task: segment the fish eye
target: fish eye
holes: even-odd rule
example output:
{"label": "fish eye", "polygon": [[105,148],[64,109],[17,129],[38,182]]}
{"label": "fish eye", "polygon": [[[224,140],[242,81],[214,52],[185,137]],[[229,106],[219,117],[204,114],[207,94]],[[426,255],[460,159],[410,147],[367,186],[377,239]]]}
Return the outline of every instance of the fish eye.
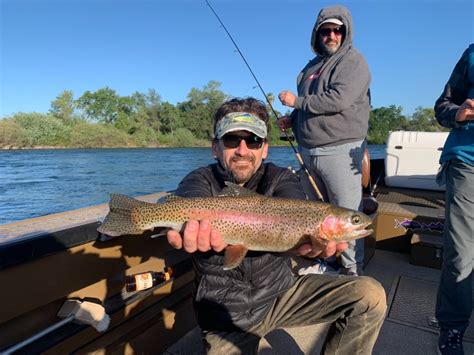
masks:
{"label": "fish eye", "polygon": [[361,221],[361,217],[358,215],[353,215],[351,220],[353,224],[359,224]]}

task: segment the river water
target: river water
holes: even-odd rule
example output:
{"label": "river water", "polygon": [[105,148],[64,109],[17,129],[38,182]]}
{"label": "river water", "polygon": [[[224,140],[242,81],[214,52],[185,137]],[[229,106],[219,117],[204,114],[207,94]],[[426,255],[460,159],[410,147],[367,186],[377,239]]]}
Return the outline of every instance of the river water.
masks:
{"label": "river water", "polygon": [[[0,151],[0,224],[4,224],[54,213],[66,211],[107,202],[111,193],[120,193],[132,196],[136,196],[175,189],[180,180],[189,172],[198,167],[210,164],[213,160],[209,148],[145,148],[143,149],[72,149]],[[288,147],[271,147],[268,160],[280,166],[298,168],[299,166],[292,149]],[[368,146],[372,158],[382,158],[384,154],[384,146]]]}

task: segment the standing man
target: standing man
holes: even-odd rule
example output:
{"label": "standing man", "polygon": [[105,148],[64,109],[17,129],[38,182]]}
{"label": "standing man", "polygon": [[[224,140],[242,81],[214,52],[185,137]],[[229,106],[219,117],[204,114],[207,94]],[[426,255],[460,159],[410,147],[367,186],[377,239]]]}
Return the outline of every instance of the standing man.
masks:
{"label": "standing man", "polygon": [[[303,69],[297,77],[298,96],[288,91],[282,91],[278,96],[283,105],[294,108],[291,114],[280,118],[277,123],[281,129],[292,128],[303,159],[326,201],[336,205],[356,210],[361,209],[362,193],[361,181],[362,175],[362,163],[370,111],[370,74],[365,58],[352,46],[353,33],[352,18],[348,9],[342,6],[334,6],[321,9],[311,36],[311,47],[316,55]],[[364,256],[364,240],[349,242],[349,247],[341,256],[341,273],[352,275],[361,275]],[[299,271],[302,273],[322,273],[327,270],[325,263],[318,259],[314,266]],[[307,182],[304,189],[308,195],[316,198],[311,186]]]}
{"label": "standing man", "polygon": [[[336,278],[325,275],[308,275],[294,278],[289,255],[250,251],[236,269],[223,270],[224,257],[223,250],[226,246],[217,230],[211,229],[209,221],[188,221],[182,235],[176,231],[170,230],[167,235],[169,243],[174,247],[192,253],[195,276],[194,304],[206,351],[210,354],[256,354],[260,337],[276,328],[301,326],[327,322],[331,323],[323,348],[324,354],[370,354],[384,319],[386,307],[385,291],[378,282],[368,277],[350,277]],[[226,181],[238,184],[252,191],[268,196],[301,199],[305,198],[298,177],[289,170],[262,161],[268,156],[267,135],[269,116],[264,103],[253,98],[233,99],[224,103],[217,111],[214,117],[214,127],[215,137],[212,144],[212,152],[217,162],[194,171],[185,177],[176,190],[177,196],[192,197],[203,197],[218,196]],[[347,247],[346,243],[330,243],[325,251],[325,255],[330,255]],[[310,245],[303,245],[297,252],[315,256]]]}
{"label": "standing man", "polygon": [[435,107],[435,116],[440,125],[451,129],[442,152],[440,160],[442,167],[437,177],[440,184],[446,184],[446,201],[443,260],[442,274],[437,297],[436,314],[440,327],[439,349],[441,354],[464,354],[462,342],[464,332],[468,326],[472,310],[472,279],[474,250],[473,246],[474,240],[474,44],[471,44],[457,63],[443,92],[436,102]]}

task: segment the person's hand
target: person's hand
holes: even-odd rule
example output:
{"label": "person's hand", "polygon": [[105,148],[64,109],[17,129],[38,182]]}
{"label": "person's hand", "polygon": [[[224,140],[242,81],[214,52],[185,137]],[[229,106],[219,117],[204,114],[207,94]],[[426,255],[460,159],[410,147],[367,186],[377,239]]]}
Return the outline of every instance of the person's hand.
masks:
{"label": "person's hand", "polygon": [[281,91],[278,96],[282,104],[289,107],[294,107],[296,99],[296,97],[292,92],[288,91]]}
{"label": "person's hand", "polygon": [[278,118],[276,122],[278,126],[281,131],[285,131],[287,129],[292,127],[292,125],[291,120],[289,116],[282,116]]}
{"label": "person's hand", "polygon": [[170,229],[167,233],[167,238],[170,245],[176,249],[180,249],[184,248],[185,251],[189,253],[193,253],[197,251],[205,252],[212,250],[219,252],[223,250],[227,245],[222,239],[222,238],[218,230],[212,229],[208,220],[203,220],[200,222],[195,220],[191,220],[187,222],[183,232],[183,237],[178,231]]}
{"label": "person's hand", "polygon": [[455,120],[458,122],[461,122],[469,120],[474,120],[474,100],[472,99],[466,99],[461,105],[458,110],[456,114]]}
{"label": "person's hand", "polygon": [[333,255],[337,252],[342,252],[348,248],[348,244],[345,242],[336,244],[334,241],[329,241],[325,248],[326,249],[319,249],[314,247],[310,244],[304,244],[297,249],[298,256],[299,255],[312,258],[317,257],[325,258]]}

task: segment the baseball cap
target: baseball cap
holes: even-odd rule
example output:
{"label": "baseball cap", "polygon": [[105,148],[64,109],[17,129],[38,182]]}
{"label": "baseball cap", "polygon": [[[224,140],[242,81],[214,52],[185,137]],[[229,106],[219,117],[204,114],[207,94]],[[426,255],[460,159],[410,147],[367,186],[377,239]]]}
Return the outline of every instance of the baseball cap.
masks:
{"label": "baseball cap", "polygon": [[336,18],[331,18],[327,19],[322,22],[321,22],[319,26],[320,26],[326,23],[332,23],[340,26],[344,25],[342,21]]}
{"label": "baseball cap", "polygon": [[215,132],[215,138],[220,139],[226,134],[230,132],[242,130],[248,131],[252,133],[261,138],[266,138],[267,134],[267,128],[265,122],[253,114],[245,112],[233,112],[224,116],[222,119],[217,122]]}

